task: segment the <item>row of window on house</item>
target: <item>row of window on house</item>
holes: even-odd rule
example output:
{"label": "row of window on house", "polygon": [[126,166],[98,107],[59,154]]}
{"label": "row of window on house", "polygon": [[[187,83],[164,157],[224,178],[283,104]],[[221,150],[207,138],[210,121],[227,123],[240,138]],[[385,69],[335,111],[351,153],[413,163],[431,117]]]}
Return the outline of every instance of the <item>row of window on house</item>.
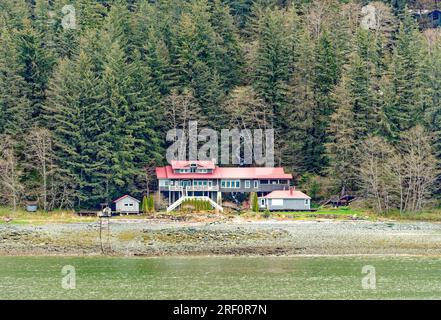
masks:
{"label": "row of window on house", "polygon": [[[191,186],[207,186],[211,187],[213,184],[212,180],[181,180],[177,181],[163,180],[159,180],[159,186],[164,187],[171,185],[184,186],[182,187]],[[286,180],[244,180],[244,188],[251,188],[252,185],[254,188],[258,188],[260,183],[262,185],[274,184],[272,185],[282,184],[286,184],[289,182]],[[241,180],[233,179],[235,180],[221,180],[220,184],[222,188],[227,188],[236,189],[241,188]]]}

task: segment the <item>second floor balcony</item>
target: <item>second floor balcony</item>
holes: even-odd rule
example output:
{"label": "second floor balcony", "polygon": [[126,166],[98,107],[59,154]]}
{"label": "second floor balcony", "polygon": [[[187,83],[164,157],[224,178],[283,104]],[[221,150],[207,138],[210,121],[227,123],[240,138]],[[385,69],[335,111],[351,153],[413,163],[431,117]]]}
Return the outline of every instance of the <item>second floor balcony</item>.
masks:
{"label": "second floor balcony", "polygon": [[219,191],[219,187],[216,185],[199,185],[181,186],[169,185],[168,188],[169,191]]}

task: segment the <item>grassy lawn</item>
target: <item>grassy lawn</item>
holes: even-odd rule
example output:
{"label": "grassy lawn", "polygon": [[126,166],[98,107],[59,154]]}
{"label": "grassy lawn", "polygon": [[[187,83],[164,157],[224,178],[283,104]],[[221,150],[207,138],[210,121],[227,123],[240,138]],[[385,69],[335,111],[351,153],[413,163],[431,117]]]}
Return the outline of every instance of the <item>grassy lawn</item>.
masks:
{"label": "grassy lawn", "polygon": [[94,221],[98,218],[94,217],[81,217],[77,215],[72,211],[67,211],[57,210],[49,212],[38,211],[34,213],[30,213],[26,211],[21,209],[14,211],[7,207],[0,207],[0,223],[6,223],[8,219],[12,219],[10,223],[17,224],[32,224],[55,223],[64,223],[85,222],[89,222]]}
{"label": "grassy lawn", "polygon": [[327,207],[325,208],[320,208],[314,212],[275,212],[271,213],[271,217],[287,218],[297,220],[304,220],[321,218],[342,219],[355,218],[369,220],[387,220],[410,221],[424,221],[441,222],[441,209],[432,209],[417,213],[406,213],[400,214],[398,210],[387,214],[378,214],[369,209],[353,208],[349,207],[331,208]]}
{"label": "grassy lawn", "polygon": [[338,208],[318,208],[318,210],[313,212],[295,212],[291,211],[287,212],[272,212],[270,217],[281,218],[287,218],[297,220],[310,220],[319,218],[336,219],[360,218],[367,219],[374,219],[378,216],[369,210],[365,209],[356,209],[348,207],[342,207]]}
{"label": "grassy lawn", "polygon": [[[418,213],[400,215],[398,211],[385,215],[380,215],[375,213],[368,209],[353,208],[347,207],[341,207],[339,208],[320,208],[316,211],[312,212],[271,212],[268,217],[264,212],[257,213],[253,212],[243,212],[239,215],[246,219],[254,220],[259,219],[272,218],[285,220],[300,220],[329,219],[341,220],[350,219],[378,220],[423,221],[441,222],[441,209],[433,209]],[[0,207],[0,224],[8,223],[17,224],[32,224],[89,222],[97,221],[97,217],[84,217],[76,215],[73,211],[66,211],[58,210],[50,212],[39,211],[34,213],[30,213],[21,209],[14,212],[9,207]],[[115,216],[111,219],[148,219],[153,215],[148,215],[129,215]],[[194,213],[190,215],[196,221],[204,221],[213,213]],[[158,212],[154,214],[153,217],[173,216],[178,217],[185,215],[184,213],[177,211],[172,213]],[[237,213],[233,212],[227,213],[224,214],[224,218],[237,216]]]}
{"label": "grassy lawn", "polygon": [[407,213],[401,214],[397,211],[384,216],[380,216],[380,217],[384,217],[395,220],[405,220],[420,221],[424,221],[441,222],[441,209],[433,209],[425,211],[418,213]]}

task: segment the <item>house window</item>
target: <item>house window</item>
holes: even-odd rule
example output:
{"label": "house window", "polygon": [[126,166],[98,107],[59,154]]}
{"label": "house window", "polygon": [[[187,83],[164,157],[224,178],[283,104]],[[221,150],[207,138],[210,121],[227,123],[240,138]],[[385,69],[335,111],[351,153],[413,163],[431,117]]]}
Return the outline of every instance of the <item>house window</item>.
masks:
{"label": "house window", "polygon": [[259,184],[259,181],[258,180],[254,180],[254,188],[258,188]]}
{"label": "house window", "polygon": [[208,184],[207,180],[194,180],[193,182],[193,186],[207,186],[207,182]]}
{"label": "house window", "polygon": [[222,188],[226,188],[235,189],[240,188],[240,180],[222,180],[221,182],[221,186]]}
{"label": "house window", "polygon": [[189,180],[181,180],[180,183],[180,185],[184,187],[191,186],[192,182]]}
{"label": "house window", "polygon": [[261,203],[261,207],[264,207],[265,205],[265,199],[261,198],[263,199],[260,199]]}
{"label": "house window", "polygon": [[305,205],[308,205],[309,203],[309,199],[305,199]]}
{"label": "house window", "polygon": [[251,185],[250,180],[245,180],[245,188],[250,188]]}

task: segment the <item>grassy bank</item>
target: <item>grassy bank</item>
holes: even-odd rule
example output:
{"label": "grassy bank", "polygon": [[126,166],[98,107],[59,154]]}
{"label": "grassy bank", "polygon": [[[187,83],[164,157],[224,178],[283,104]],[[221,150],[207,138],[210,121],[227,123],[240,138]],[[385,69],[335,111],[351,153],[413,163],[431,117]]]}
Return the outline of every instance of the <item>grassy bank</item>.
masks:
{"label": "grassy bank", "polygon": [[281,212],[271,213],[269,216],[287,219],[298,219],[296,220],[325,218],[328,219],[350,219],[381,220],[413,221],[422,221],[441,222],[441,209],[432,209],[416,213],[406,213],[400,214],[399,210],[384,214],[379,214],[369,209],[345,207],[338,208],[320,208],[315,212],[311,213],[303,212]]}
{"label": "grassy bank", "polygon": [[[377,220],[420,221],[424,221],[441,222],[441,209],[433,209],[418,213],[408,214],[401,214],[398,212],[393,212],[386,215],[377,214],[368,209],[344,207],[338,208],[320,208],[314,212],[273,212],[269,213],[261,212],[257,213],[249,211],[238,214],[234,212],[226,213],[222,215],[215,215],[212,213],[195,213],[191,214],[179,212],[173,212],[171,215],[164,212],[159,212],[147,215],[114,216],[113,219],[133,219],[170,218],[181,220],[201,221],[216,220],[222,220],[239,216],[245,219],[256,220],[270,219],[285,220],[307,220],[324,219],[345,220],[349,219],[356,220],[360,219],[373,221]],[[25,224],[64,223],[89,222],[96,221],[96,217],[87,217],[79,216],[73,211],[69,211],[57,210],[49,212],[38,211],[34,213],[30,213],[23,210],[14,211],[10,208],[6,207],[0,207],[0,223]]]}
{"label": "grassy bank", "polygon": [[27,224],[57,223],[67,223],[84,222],[88,222],[95,221],[97,217],[81,217],[75,214],[74,211],[69,211],[57,210],[49,212],[39,211],[32,213],[26,211],[21,209],[14,211],[10,208],[6,207],[0,207],[0,223]]}

